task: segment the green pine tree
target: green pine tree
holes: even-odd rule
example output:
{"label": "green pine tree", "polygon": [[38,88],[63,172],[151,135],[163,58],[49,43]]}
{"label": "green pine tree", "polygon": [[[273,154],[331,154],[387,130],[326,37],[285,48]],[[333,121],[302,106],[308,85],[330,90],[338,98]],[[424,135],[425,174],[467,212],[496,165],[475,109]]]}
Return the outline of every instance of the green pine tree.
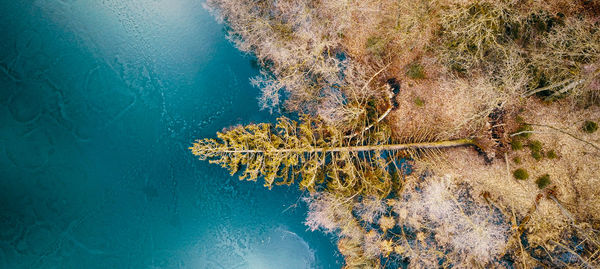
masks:
{"label": "green pine tree", "polygon": [[389,131],[383,127],[371,129],[360,136],[350,138],[336,129],[308,116],[302,116],[299,123],[284,117],[278,118],[276,125],[262,123],[234,127],[226,131],[217,133],[218,139],[199,139],[189,149],[202,160],[208,160],[230,170],[232,175],[241,170],[240,179],[256,181],[260,177],[264,178],[264,185],[270,188],[274,185],[291,184],[300,177],[300,188],[313,192],[319,185],[349,195],[360,193],[384,197],[391,191],[393,174],[399,172],[395,165],[396,153],[400,152],[414,154],[420,151],[475,144],[473,140],[465,139],[436,142],[423,142],[403,144],[390,144]]}

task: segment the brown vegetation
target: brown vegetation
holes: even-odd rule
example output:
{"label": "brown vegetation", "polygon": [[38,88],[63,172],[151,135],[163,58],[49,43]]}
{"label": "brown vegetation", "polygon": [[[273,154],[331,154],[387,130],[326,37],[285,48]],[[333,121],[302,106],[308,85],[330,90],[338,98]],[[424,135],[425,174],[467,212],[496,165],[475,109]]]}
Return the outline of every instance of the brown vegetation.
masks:
{"label": "brown vegetation", "polygon": [[[263,68],[260,76],[251,81],[263,91],[259,101],[264,108],[306,113],[304,120],[319,123],[319,127],[308,124],[295,141],[288,151],[300,150],[294,159],[277,151],[288,147],[278,145],[249,155],[259,161],[258,153],[269,156],[262,166],[249,165],[244,156],[226,156],[236,169],[239,164],[250,170],[250,179],[263,175],[269,187],[292,166],[302,171],[303,181],[299,186],[311,189],[307,224],[311,230],[321,230],[338,235],[338,246],[348,268],[394,267],[407,263],[412,267],[588,267],[600,266],[600,132],[596,131],[600,116],[600,3],[596,0],[482,0],[399,0],[329,0],[311,1],[207,0],[208,7],[227,24],[230,39],[243,51],[254,54]],[[397,154],[369,159],[350,152],[347,147],[379,152],[392,144],[422,143],[443,140],[468,141],[478,146],[421,153]],[[325,153],[341,147],[337,162],[325,168]],[[247,151],[249,146],[226,142],[226,146],[238,146]],[[304,138],[316,135],[323,142]],[[402,165],[396,159],[409,157]],[[262,124],[261,132],[270,134]],[[242,134],[244,128],[232,129]]]}

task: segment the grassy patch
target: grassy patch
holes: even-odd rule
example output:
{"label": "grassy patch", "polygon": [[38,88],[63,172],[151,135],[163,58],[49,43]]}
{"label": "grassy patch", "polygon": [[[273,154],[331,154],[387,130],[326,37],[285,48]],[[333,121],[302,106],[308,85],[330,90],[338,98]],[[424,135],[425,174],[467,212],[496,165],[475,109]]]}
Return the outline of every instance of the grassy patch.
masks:
{"label": "grassy patch", "polygon": [[529,178],[529,174],[528,174],[527,170],[523,169],[524,168],[521,168],[514,170],[513,173],[514,178],[520,180],[525,180]]}
{"label": "grassy patch", "polygon": [[371,98],[367,101],[366,110],[367,121],[369,122],[373,122],[377,120],[378,114],[377,116],[377,111],[376,104],[377,104],[376,100]]}
{"label": "grassy patch", "polygon": [[373,55],[379,57],[383,56],[386,48],[387,42],[384,38],[378,37],[371,37],[367,39],[366,46],[367,51],[368,51]]}
{"label": "grassy patch", "polygon": [[278,35],[281,39],[286,41],[290,41],[294,39],[294,30],[291,25],[284,23],[283,23],[277,22],[279,23],[275,23],[271,26],[274,31],[278,33]]}
{"label": "grassy patch", "polygon": [[420,63],[416,62],[418,63],[413,63],[409,65],[407,70],[406,73],[407,76],[413,79],[423,79],[425,78],[425,74],[423,66]]}
{"label": "grassy patch", "polygon": [[536,183],[539,188],[542,189],[549,185],[551,182],[549,174],[544,174],[536,179]]}
{"label": "grassy patch", "polygon": [[557,155],[555,151],[553,150],[551,150],[546,153],[546,157],[550,159],[553,159],[557,158]]}

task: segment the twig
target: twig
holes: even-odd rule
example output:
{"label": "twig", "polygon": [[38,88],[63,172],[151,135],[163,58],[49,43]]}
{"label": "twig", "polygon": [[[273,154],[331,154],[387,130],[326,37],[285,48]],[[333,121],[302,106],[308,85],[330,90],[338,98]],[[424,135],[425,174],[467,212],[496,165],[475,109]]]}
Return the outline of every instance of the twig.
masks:
{"label": "twig", "polygon": [[[344,138],[353,138],[359,134],[361,134],[373,127],[376,124],[383,120],[392,110],[394,106],[390,104],[390,106],[383,115],[379,117],[375,122],[364,128],[360,131],[358,131],[352,134],[344,136]],[[361,92],[366,90],[366,89],[372,80],[383,71],[392,64],[390,63],[389,63],[373,75],[361,89]]]}
{"label": "twig", "polygon": [[520,132],[514,133],[509,136],[512,137],[513,137],[518,135],[530,133],[530,134],[539,133],[537,134],[543,133],[545,132],[531,131],[522,131]]}
{"label": "twig", "polygon": [[564,245],[558,242],[551,240],[548,241],[558,246],[559,246],[567,251],[573,255],[579,258],[583,264],[584,265],[588,268],[596,268],[590,264],[582,257],[571,249]]}
{"label": "twig", "polygon": [[360,131],[358,131],[352,134],[344,136],[344,138],[353,138],[359,134],[363,133],[371,128],[376,124],[383,120],[392,110],[394,106],[390,106],[383,115],[378,118],[375,122],[364,128]]}
{"label": "twig", "polygon": [[[526,269],[527,269],[527,267],[525,259],[525,252],[522,243],[520,239],[520,233],[518,233],[519,228],[520,227],[516,226],[517,230],[517,233],[515,237],[514,238],[519,244],[521,252],[522,258],[523,268]],[[513,206],[511,206],[512,217],[513,225],[516,225],[516,215],[515,215]]]}
{"label": "twig", "polygon": [[567,135],[570,136],[575,139],[585,143],[595,148],[595,149],[600,151],[600,147],[592,143],[578,137],[568,132],[562,130],[558,128],[552,126],[540,124],[526,123],[525,124],[536,126],[539,126],[549,128]]}
{"label": "twig", "polygon": [[507,153],[504,154],[506,165],[506,167],[507,177],[510,178],[510,168],[509,164],[508,157]]}
{"label": "twig", "polygon": [[532,95],[543,91],[548,90],[562,86],[570,82],[572,82],[571,83],[564,87],[562,91],[560,92],[565,92],[571,89],[584,82],[586,80],[582,79],[575,81],[570,80],[572,79],[567,79],[560,82],[544,87],[533,90],[522,95],[522,97],[528,97]]}

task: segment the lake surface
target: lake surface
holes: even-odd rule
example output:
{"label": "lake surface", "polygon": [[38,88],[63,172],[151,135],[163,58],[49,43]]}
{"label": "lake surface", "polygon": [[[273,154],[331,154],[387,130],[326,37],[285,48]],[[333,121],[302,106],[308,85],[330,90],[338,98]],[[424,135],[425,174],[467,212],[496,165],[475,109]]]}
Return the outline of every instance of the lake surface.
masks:
{"label": "lake surface", "polygon": [[248,79],[258,73],[250,58],[242,55],[226,41],[224,31],[202,7],[200,0],[101,0],[93,1],[57,0],[15,1],[0,2],[0,171],[0,268],[340,268],[341,260],[331,239],[322,233],[307,231],[303,223],[307,208],[299,200],[301,193],[296,187],[277,187],[269,191],[259,182],[242,182],[222,168],[195,159],[187,149],[195,138],[214,137],[215,132],[232,125],[273,120],[274,115],[259,111],[256,99],[258,90],[249,86]]}

